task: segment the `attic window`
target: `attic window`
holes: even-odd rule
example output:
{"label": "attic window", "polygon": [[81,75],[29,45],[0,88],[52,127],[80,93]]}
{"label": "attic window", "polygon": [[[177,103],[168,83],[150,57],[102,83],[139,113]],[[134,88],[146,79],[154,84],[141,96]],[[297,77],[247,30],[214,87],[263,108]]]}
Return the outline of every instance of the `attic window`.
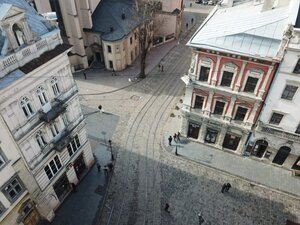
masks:
{"label": "attic window", "polygon": [[125,21],[125,13],[122,13],[121,17],[123,21],[124,19]]}

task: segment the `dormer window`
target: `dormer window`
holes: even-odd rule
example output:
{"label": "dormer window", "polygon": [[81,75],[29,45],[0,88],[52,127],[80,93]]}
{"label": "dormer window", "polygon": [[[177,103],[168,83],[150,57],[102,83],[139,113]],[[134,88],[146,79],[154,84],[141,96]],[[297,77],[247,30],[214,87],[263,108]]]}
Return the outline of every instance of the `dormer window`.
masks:
{"label": "dormer window", "polygon": [[25,44],[25,36],[21,28],[16,24],[14,24],[12,30],[13,28],[14,35],[16,39],[19,46],[23,46],[21,45]]}

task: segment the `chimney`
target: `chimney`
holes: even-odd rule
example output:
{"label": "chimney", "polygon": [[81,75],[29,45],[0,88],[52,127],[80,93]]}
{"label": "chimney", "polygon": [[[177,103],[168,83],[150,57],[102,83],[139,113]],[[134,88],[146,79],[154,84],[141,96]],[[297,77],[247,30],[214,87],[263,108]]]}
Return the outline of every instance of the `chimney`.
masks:
{"label": "chimney", "polygon": [[123,21],[124,19],[125,21],[125,13],[122,13],[121,17]]}

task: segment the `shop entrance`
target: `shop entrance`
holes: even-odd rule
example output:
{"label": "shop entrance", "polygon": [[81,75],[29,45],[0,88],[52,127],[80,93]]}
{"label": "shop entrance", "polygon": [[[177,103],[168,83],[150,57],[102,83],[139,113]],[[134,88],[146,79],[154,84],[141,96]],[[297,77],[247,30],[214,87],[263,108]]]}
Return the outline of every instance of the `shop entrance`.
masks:
{"label": "shop entrance", "polygon": [[198,139],[199,132],[200,128],[200,125],[198,124],[194,124],[196,123],[189,122],[188,137],[195,138],[193,139]]}
{"label": "shop entrance", "polygon": [[241,138],[238,136],[237,136],[230,134],[227,133],[225,136],[223,143],[223,147],[231,150],[236,150],[240,141]]}
{"label": "shop entrance", "polygon": [[291,150],[289,147],[285,146],[281,147],[274,158],[272,162],[279,165],[282,165],[288,156]]}
{"label": "shop entrance", "polygon": [[86,166],[83,158],[83,154],[82,154],[75,160],[74,164],[74,168],[78,179],[80,179],[82,174],[86,168]]}
{"label": "shop entrance", "polygon": [[71,187],[68,179],[66,175],[67,174],[63,174],[53,186],[55,192],[59,200],[62,201],[68,193],[70,191]]}
{"label": "shop entrance", "polygon": [[255,144],[251,153],[251,155],[253,155],[260,158],[263,156],[268,146],[268,142],[264,140],[257,140]]}

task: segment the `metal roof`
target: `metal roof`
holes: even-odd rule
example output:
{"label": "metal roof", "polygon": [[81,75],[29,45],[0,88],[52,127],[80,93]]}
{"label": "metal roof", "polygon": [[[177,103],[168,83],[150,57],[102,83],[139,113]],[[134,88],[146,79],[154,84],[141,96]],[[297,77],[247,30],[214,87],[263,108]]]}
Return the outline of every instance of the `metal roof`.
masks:
{"label": "metal roof", "polygon": [[[134,28],[138,26],[139,20],[132,10],[134,1],[132,0],[101,0],[101,1],[96,8],[92,15],[93,25],[91,31],[95,32],[100,33],[103,40],[110,41],[114,41],[119,40],[127,36]],[[121,18],[123,13],[125,15],[125,19]]]}
{"label": "metal roof", "polygon": [[211,49],[259,58],[267,58],[271,59],[276,58],[284,32],[288,24],[289,10],[288,4],[277,8],[264,11],[262,11],[262,4],[256,5],[251,1],[231,7],[225,8],[218,6],[211,13],[187,44],[192,47]]}

